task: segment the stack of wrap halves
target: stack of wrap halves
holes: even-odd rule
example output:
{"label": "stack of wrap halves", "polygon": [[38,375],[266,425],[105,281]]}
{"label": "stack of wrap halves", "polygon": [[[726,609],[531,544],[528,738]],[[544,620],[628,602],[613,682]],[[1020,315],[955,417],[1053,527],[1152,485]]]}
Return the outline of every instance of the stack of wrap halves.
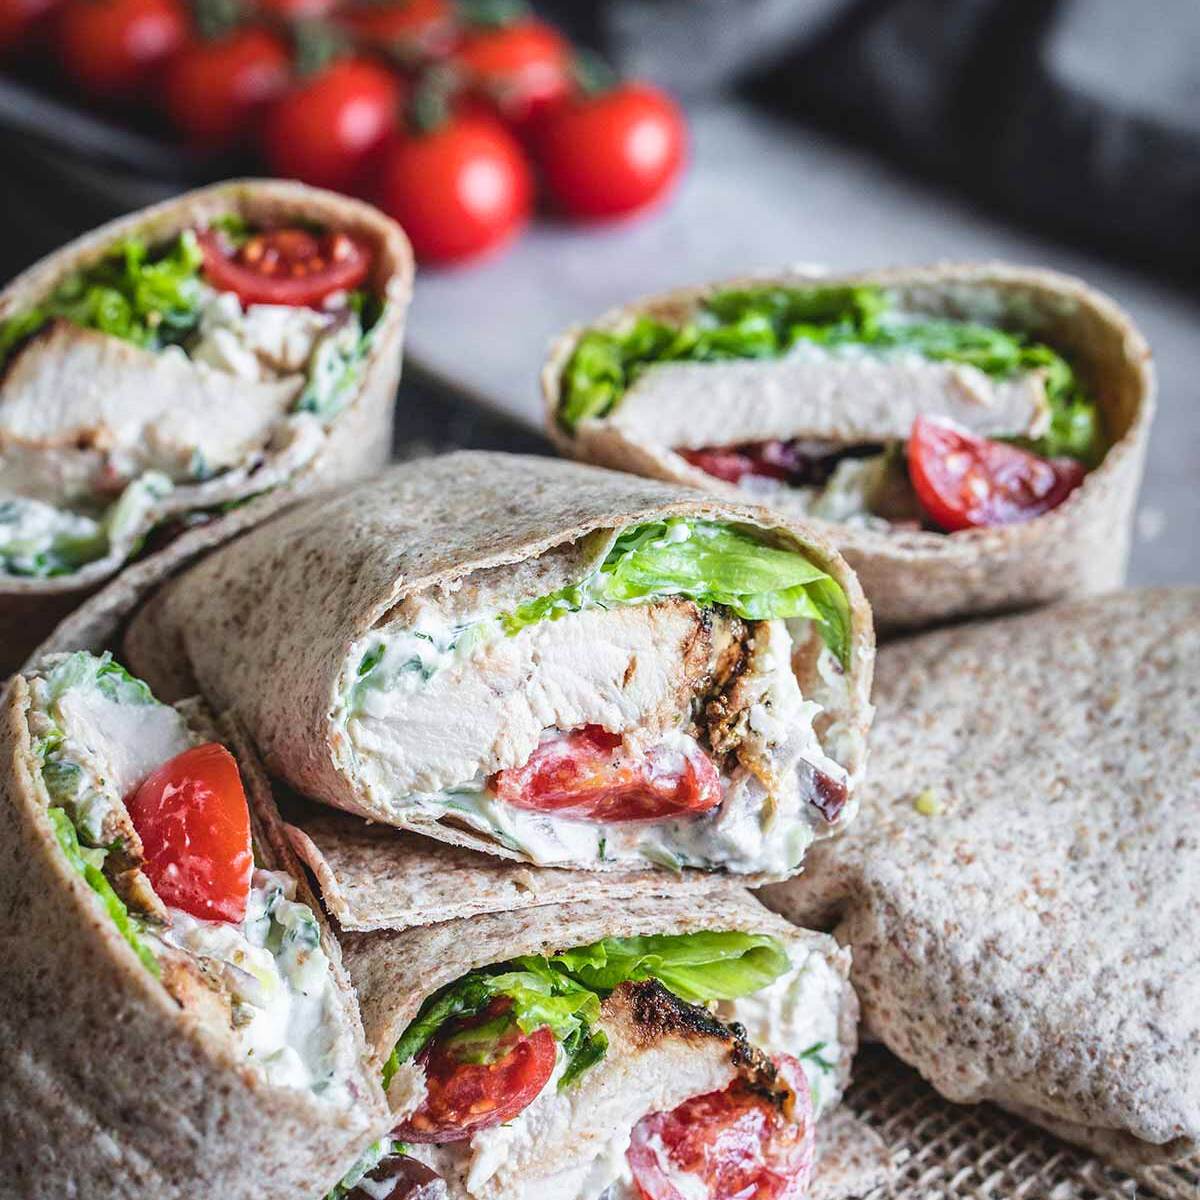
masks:
{"label": "stack of wrap halves", "polygon": [[[910,431],[871,424],[897,384],[923,383],[1021,454],[1053,433],[1057,511],[956,542],[958,534],[818,517],[777,491],[484,452],[427,459],[348,484],[320,450],[261,498],[178,534],[116,577],[55,630],[7,687],[1,747],[0,1191],[16,1196],[228,1200],[782,1200],[886,1195],[889,1154],[843,1101],[862,1024],[955,1101],[993,1101],[1117,1160],[1182,1157],[1200,1137],[1198,959],[1187,925],[1198,877],[1200,596],[1191,590],[1081,599],[1033,614],[956,627],[883,648],[877,661],[872,611],[851,561],[892,626],[1051,599],[1023,583],[1132,499],[1152,393],[1138,336],[1108,302],[1049,276],[961,270],[899,283],[905,305],[937,310],[920,344],[1001,355],[1008,345],[959,326],[1001,307],[1055,340],[1083,381],[1068,397],[1054,360],[1030,348],[1012,377],[907,346],[861,362],[850,335],[908,341],[881,317],[874,279],[807,308],[802,340],[821,345],[754,361],[750,425],[720,437],[723,404],[736,416],[743,393],[735,371],[708,394],[701,371],[726,367],[764,334],[762,303],[792,315],[796,296],[721,302],[685,335],[614,316],[580,359],[557,349],[547,375],[555,434],[583,457],[671,476],[683,449],[829,481],[818,461],[876,458],[882,471]],[[345,393],[320,428],[326,451],[384,379],[391,277],[375,278],[374,337],[347,352]],[[647,388],[673,413],[671,377],[646,350],[685,368],[692,399],[711,396],[690,437],[658,425],[669,447],[639,447]],[[881,389],[831,451],[839,403],[866,380]],[[1083,593],[1116,581],[1125,544],[1063,584]],[[830,408],[818,430],[787,425],[787,388]],[[247,265],[240,225],[222,222],[231,260]],[[359,209],[320,214],[368,236]],[[209,354],[193,334],[180,345],[193,368]],[[242,219],[270,223],[243,184]],[[198,216],[161,210],[173,237]]]}

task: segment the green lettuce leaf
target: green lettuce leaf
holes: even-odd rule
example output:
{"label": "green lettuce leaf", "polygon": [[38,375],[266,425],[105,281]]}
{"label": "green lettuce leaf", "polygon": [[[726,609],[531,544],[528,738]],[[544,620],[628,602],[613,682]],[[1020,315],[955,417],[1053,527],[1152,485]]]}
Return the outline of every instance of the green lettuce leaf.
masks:
{"label": "green lettuce leaf", "polygon": [[[654,979],[685,1001],[699,1003],[748,995],[766,986],[791,966],[783,947],[774,937],[736,932],[697,932],[688,934],[606,939],[551,956],[524,956],[510,962],[468,974],[429,997],[404,1032],[384,1068],[384,1087],[388,1086],[399,1065],[416,1057],[448,1021],[482,1012],[495,996],[512,998],[511,1018],[526,1033],[548,1026],[569,1060],[558,1085],[561,1091],[604,1057],[608,1041],[597,1025],[602,999],[623,982]],[[507,1027],[507,1020],[466,1032],[462,1048],[469,1049],[469,1061],[486,1061],[489,1048]]]}
{"label": "green lettuce leaf", "polygon": [[90,857],[95,852],[85,852],[80,843],[76,830],[65,810],[57,807],[50,807],[47,812],[57,840],[68,861],[93,890],[116,927],[146,968],[157,977],[161,972],[156,958],[140,937],[126,906],[114,890],[100,868]]}
{"label": "green lettuce leaf", "polygon": [[161,253],[152,254],[140,238],[127,238],[94,265],[65,280],[43,303],[0,323],[0,367],[18,345],[52,319],[61,318],[152,350],[181,341],[198,323],[202,253],[193,233],[184,231]]}
{"label": "green lettuce leaf", "polygon": [[678,328],[645,316],[620,333],[596,330],[583,334],[564,370],[559,421],[570,432],[582,421],[608,415],[644,370],[659,363],[781,357],[801,342],[830,347],[862,344],[884,350],[908,350],[932,361],[967,363],[997,378],[1032,370],[1044,371],[1052,425],[1046,436],[1026,445],[1046,456],[1069,455],[1093,466],[1103,452],[1103,434],[1098,411],[1066,358],[1024,334],[978,323],[946,319],[890,320],[891,302],[883,289],[868,287],[830,287],[792,288],[770,286],[717,293],[705,300],[695,319]]}
{"label": "green lettuce leaf", "polygon": [[850,656],[850,611],[841,586],[797,551],[776,548],[743,531],[719,523],[675,519],[636,526],[621,532],[595,576],[526,603],[498,617],[503,630],[509,637],[529,625],[593,605],[604,607],[650,601],[676,595],[687,597],[704,606],[721,605],[744,619],[754,621],[800,617],[817,621],[825,642],[846,667]]}

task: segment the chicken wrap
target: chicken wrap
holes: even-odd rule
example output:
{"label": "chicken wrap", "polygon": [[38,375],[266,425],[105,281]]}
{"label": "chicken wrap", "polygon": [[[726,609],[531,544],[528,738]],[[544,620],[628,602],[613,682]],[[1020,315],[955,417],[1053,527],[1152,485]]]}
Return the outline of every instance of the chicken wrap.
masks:
{"label": "chicken wrap", "polygon": [[[397,930],[344,935],[346,962],[359,995],[366,1029],[390,1089],[393,1073],[410,1064],[419,1068],[423,1096],[412,1109],[412,1079],[404,1078],[398,1099],[406,1110],[380,1163],[369,1166],[362,1196],[405,1197],[417,1181],[456,1200],[639,1200],[649,1197],[806,1197],[817,1175],[827,1196],[860,1194],[887,1176],[887,1157],[878,1138],[843,1113],[836,1126],[841,1145],[858,1150],[844,1162],[817,1156],[817,1134],[840,1100],[855,1048],[856,1002],[846,979],[850,956],[826,936],[796,930],[732,885],[692,886],[672,900],[645,891],[614,902],[597,876],[577,886],[575,900]],[[486,889],[489,874],[513,868],[483,863],[470,887]],[[411,845],[399,852],[410,866],[428,852]]]}
{"label": "chicken wrap", "polygon": [[548,427],[559,448],[585,461],[703,488],[724,498],[748,497],[817,524],[858,572],[880,629],[913,628],[957,616],[1014,608],[1110,589],[1122,581],[1155,390],[1147,346],[1124,312],[1076,279],[1039,270],[984,263],[833,276],[786,274],[673,291],[616,310],[557,342],[542,375]]}
{"label": "chicken wrap", "polygon": [[302,506],[222,549],[167,584],[130,623],[124,652],[165,696],[198,691],[241,716],[271,770],[301,794],[380,822],[517,860],[601,870],[701,868],[757,877],[784,877],[797,869],[809,844],[851,820],[869,720],[873,638],[870,615],[852,573],[826,543],[758,508],[704,500],[693,491],[556,461],[492,454],[467,453],[407,464],[332,498]]}
{"label": "chicken wrap", "polygon": [[5,959],[0,995],[0,1193],[24,1200],[80,1195],[93,1200],[191,1200],[202,1194],[229,1200],[287,1200],[323,1196],[392,1124],[339,952],[281,824],[268,786],[232,725],[216,725],[196,702],[166,706],[108,655],[81,651],[53,657],[12,680],[5,695],[0,776],[6,860],[0,875],[0,939]]}
{"label": "chicken wrap", "polygon": [[13,669],[66,612],[137,556],[152,555],[199,524],[222,531],[252,498],[355,478],[386,462],[412,268],[410,248],[398,226],[367,205],[296,184],[247,180],[207,188],[107,224],[36,264],[0,293],[0,640],[6,669]]}
{"label": "chicken wrap", "polygon": [[1176,1159],[1195,1152],[1200,1131],[1200,949],[1194,934],[1200,863],[1200,734],[1200,589],[1126,592],[925,636],[887,648],[880,657],[871,777],[854,838],[815,848],[800,879],[763,890],[765,902],[801,923],[829,926],[854,950],[854,976],[868,1030],[954,1102],[989,1100],[1116,1160]]}

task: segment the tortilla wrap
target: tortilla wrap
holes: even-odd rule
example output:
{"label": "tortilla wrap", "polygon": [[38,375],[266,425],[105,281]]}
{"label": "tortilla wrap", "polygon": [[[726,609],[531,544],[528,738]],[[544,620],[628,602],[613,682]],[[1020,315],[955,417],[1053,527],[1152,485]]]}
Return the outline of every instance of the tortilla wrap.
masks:
{"label": "tortilla wrap", "polygon": [[1040,613],[939,632],[890,647],[881,655],[871,778],[855,838],[822,845],[807,859],[805,877],[763,890],[763,901],[803,925],[834,925],[837,938],[854,946],[854,975],[867,1029],[954,1102],[992,1101],[1115,1160],[1176,1159],[1195,1151],[1200,1130],[1200,950],[1192,935],[1200,872],[1200,740],[1194,719],[1200,694],[1200,589],[1133,591],[1057,606]]}
{"label": "tortilla wrap", "polygon": [[[335,712],[345,689],[350,651],[406,605],[450,601],[468,605],[491,588],[506,588],[510,598],[538,596],[550,569],[574,570],[591,533],[674,516],[741,522],[794,545],[841,586],[849,608],[848,666],[832,684],[814,678],[812,695],[832,694],[816,727],[852,784],[863,767],[873,646],[870,615],[851,572],[826,543],[756,507],[703,500],[693,491],[551,460],[481,453],[465,453],[398,466],[377,479],[297,510],[245,536],[171,582],[130,622],[124,656],[165,697],[198,690],[219,708],[238,711],[273,773],[303,795],[377,821],[508,858],[532,857],[464,823],[356,786],[350,774],[350,741]],[[495,720],[500,741],[525,681],[519,674],[516,683],[493,685],[512,692],[504,707],[485,695],[481,720]],[[539,864],[621,869],[611,855],[537,857]],[[486,771],[523,764],[537,745],[536,712],[521,735],[530,741]],[[426,750],[423,739],[406,752],[414,762]],[[639,653],[656,654],[652,636]],[[633,613],[636,605],[611,609],[619,615]],[[571,629],[571,620],[555,620],[556,629]],[[482,735],[467,727],[462,738]]]}
{"label": "tortilla wrap", "polygon": [[[522,909],[400,930],[345,934],[345,960],[358,993],[368,1038],[379,1058],[385,1060],[426,996],[472,970],[522,955],[550,954],[604,938],[717,930],[769,933],[784,940],[795,963],[816,955],[834,969],[837,1050],[824,1091],[819,1132],[846,1087],[856,1043],[857,1006],[848,983],[849,951],[837,951],[832,939],[797,929],[766,911],[741,888],[715,885],[668,898],[646,890],[613,899],[606,878],[577,876],[575,902],[549,905],[533,901]],[[625,984],[603,1004],[600,1020],[611,1041],[609,1057],[577,1081],[565,1129],[552,1120],[539,1135],[519,1129],[502,1153],[509,1161],[487,1181],[469,1192],[463,1182],[468,1167],[454,1155],[435,1164],[445,1171],[451,1197],[486,1196],[495,1199],[540,1196],[598,1155],[614,1133],[602,1120],[622,1111],[621,1094],[641,1112],[655,1111],[655,1101],[671,1108],[690,1096],[725,1087],[739,1073],[757,1070],[745,1043],[711,1031],[655,985]],[[877,1135],[852,1119],[839,1121],[818,1136],[825,1156],[812,1195],[832,1198],[853,1195],[887,1176],[887,1155]],[[426,845],[412,854],[435,865],[442,848]],[[507,865],[484,861],[478,871],[485,876],[508,870]],[[626,991],[633,986],[659,993],[632,1001]],[[603,1115],[595,1129],[585,1124],[595,1112]],[[654,1065],[647,1078],[639,1078],[651,1055]]]}
{"label": "tortilla wrap", "polygon": [[4,1195],[31,1200],[80,1194],[93,1198],[192,1198],[204,1192],[231,1200],[323,1196],[362,1151],[386,1131],[391,1120],[363,1037],[356,1003],[335,942],[286,837],[268,785],[243,736],[228,720],[217,727],[222,740],[236,753],[251,809],[256,855],[262,866],[290,873],[298,882],[298,895],[316,915],[337,990],[342,1027],[352,1037],[358,1064],[352,1083],[357,1103],[347,1110],[323,1105],[309,1092],[272,1085],[235,1055],[231,1039],[178,1004],[142,963],[58,847],[34,762],[27,713],[31,695],[24,676],[15,676],[6,692],[0,738],[0,799],[6,831],[4,868],[0,873],[0,936],[6,963],[0,994],[0,1138],[5,1148],[0,1174]]}
{"label": "tortilla wrap", "polygon": [[[760,286],[877,285],[895,292],[900,305],[947,317],[1005,317],[1066,355],[1097,401],[1111,444],[1102,462],[1060,506],[1026,523],[946,534],[893,528],[880,530],[808,518],[845,556],[860,578],[880,632],[914,629],[957,617],[1012,610],[1113,589],[1123,582],[1130,545],[1131,522],[1154,404],[1155,380],[1148,346],[1127,315],[1112,301],[1073,277],[1038,269],[988,263],[952,264],[840,275],[788,272],[671,291],[612,310],[587,328],[621,330],[642,314],[675,324],[691,317],[704,297],[727,289]],[[620,403],[608,417],[581,421],[573,436],[557,422],[563,371],[585,329],[575,328],[554,343],[541,377],[549,434],[562,451],[583,461],[698,487],[728,500],[746,493],[700,470],[675,453],[675,446],[727,445],[739,441],[812,435],[840,442],[906,435],[916,411],[908,391],[922,384],[907,371],[936,375],[941,400],[933,404],[989,433],[989,411],[1011,405],[977,370],[965,381],[962,367],[943,363],[908,364],[899,369],[906,394],[894,396],[887,377],[864,357],[851,361],[848,378],[830,384],[834,395],[823,396],[820,385],[828,365],[800,359],[667,364],[647,370],[626,395],[651,385],[655,391],[625,413]],[[736,400],[751,413],[746,431],[733,438],[723,417]],[[797,395],[815,396],[816,411],[797,418]],[[666,444],[660,439],[673,414],[685,423]],[[668,413],[664,395],[678,385],[687,392]],[[1035,403],[1024,427],[1037,431]],[[760,498],[786,511],[780,496]]]}
{"label": "tortilla wrap", "polygon": [[[79,238],[25,271],[0,292],[0,319],[26,311],[68,277],[101,259],[113,245],[135,234],[155,244],[196,224],[233,211],[252,221],[266,223],[289,219],[314,221],[361,235],[377,250],[370,286],[387,301],[353,395],[324,431],[311,457],[284,454],[247,475],[220,476],[187,488],[189,512],[213,511],[200,529],[185,529],[174,540],[198,539],[191,544],[213,545],[280,507],[281,497],[295,498],[315,490],[362,476],[382,467],[390,454],[393,404],[400,371],[404,329],[414,270],[411,250],[400,228],[372,207],[340,195],[285,181],[241,180],[204,188],[115,220]],[[126,568],[110,554],[67,575],[40,578],[4,577],[0,583],[0,674],[12,671],[80,602]],[[169,570],[172,542],[143,555],[144,578]],[[239,377],[218,373],[222,387],[230,396],[238,395]],[[155,520],[174,515],[169,495],[154,511]],[[230,502],[241,505],[224,512]]]}

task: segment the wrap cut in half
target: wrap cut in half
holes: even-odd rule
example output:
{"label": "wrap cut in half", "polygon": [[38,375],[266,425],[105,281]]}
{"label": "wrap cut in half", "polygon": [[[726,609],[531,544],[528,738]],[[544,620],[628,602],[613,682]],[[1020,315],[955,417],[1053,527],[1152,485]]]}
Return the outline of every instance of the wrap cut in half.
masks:
{"label": "wrap cut in half", "polygon": [[[836,1112],[856,1046],[857,1003],[847,980],[850,954],[827,936],[796,929],[726,880],[645,876],[610,887],[610,879],[489,860],[462,850],[406,835],[368,845],[356,838],[355,817],[288,809],[292,838],[322,881],[323,894],[364,895],[379,880],[377,903],[356,905],[356,919],[375,930],[343,935],[345,960],[359,997],[367,1036],[405,1115],[392,1134],[402,1147],[367,1173],[364,1189],[386,1179],[443,1187],[453,1200],[626,1200],[646,1195],[860,1196],[888,1177],[888,1157],[880,1139],[848,1113]],[[454,892],[477,915],[445,921],[416,889],[406,911],[404,881],[435,879],[443,870],[453,874]],[[575,884],[569,903],[547,902],[559,894],[556,875]],[[404,1070],[418,1069],[422,1099],[411,1112],[413,1079]],[[507,909],[483,913],[477,906],[491,896]]]}
{"label": "wrap cut in half", "polygon": [[750,498],[812,523],[838,547],[858,574],[881,631],[912,629],[961,616],[1009,610],[1110,590],[1123,580],[1155,389],[1148,346],[1123,310],[1079,280],[1044,270],[989,263],[886,270],[839,276],[793,272],[672,291],[611,311],[588,327],[571,330],[553,346],[542,379],[549,433],[562,451],[587,462],[702,488],[725,499]]}
{"label": "wrap cut in half", "polygon": [[4,858],[0,879],[0,942],[5,960],[0,996],[0,1193],[29,1200],[85,1194],[91,1200],[188,1200],[203,1194],[230,1200],[320,1200],[393,1123],[335,941],[288,840],[265,778],[233,724],[213,722],[197,701],[167,707],[108,656],[81,651],[53,657],[11,681],[4,697],[0,781]]}
{"label": "wrap cut in half", "polygon": [[222,549],[167,584],[129,624],[124,652],[164,695],[200,694],[240,715],[271,771],[300,793],[369,819],[512,859],[598,870],[697,868],[779,879],[797,870],[808,844],[848,823],[865,754],[874,645],[870,614],[851,571],[825,542],[759,508],[703,499],[693,491],[561,462],[497,454],[465,453],[407,464],[332,498],[302,506]]}
{"label": "wrap cut in half", "polygon": [[871,775],[854,838],[820,848],[807,859],[804,878],[763,890],[768,905],[806,925],[833,925],[838,939],[854,947],[854,975],[867,1029],[956,1103],[990,1100],[1115,1160],[1175,1159],[1194,1153],[1200,1136],[1200,946],[1194,933],[1200,874],[1200,734],[1200,589],[1127,592],[930,635],[890,647],[880,657]]}
{"label": "wrap cut in half", "polygon": [[104,225],[31,267],[0,293],[0,667],[12,671],[67,613],[134,559],[154,559],[175,541],[193,539],[200,525],[211,544],[278,506],[278,497],[354,479],[381,467],[390,451],[393,406],[413,272],[411,249],[398,226],[369,205],[293,183],[247,180],[210,186]]}

